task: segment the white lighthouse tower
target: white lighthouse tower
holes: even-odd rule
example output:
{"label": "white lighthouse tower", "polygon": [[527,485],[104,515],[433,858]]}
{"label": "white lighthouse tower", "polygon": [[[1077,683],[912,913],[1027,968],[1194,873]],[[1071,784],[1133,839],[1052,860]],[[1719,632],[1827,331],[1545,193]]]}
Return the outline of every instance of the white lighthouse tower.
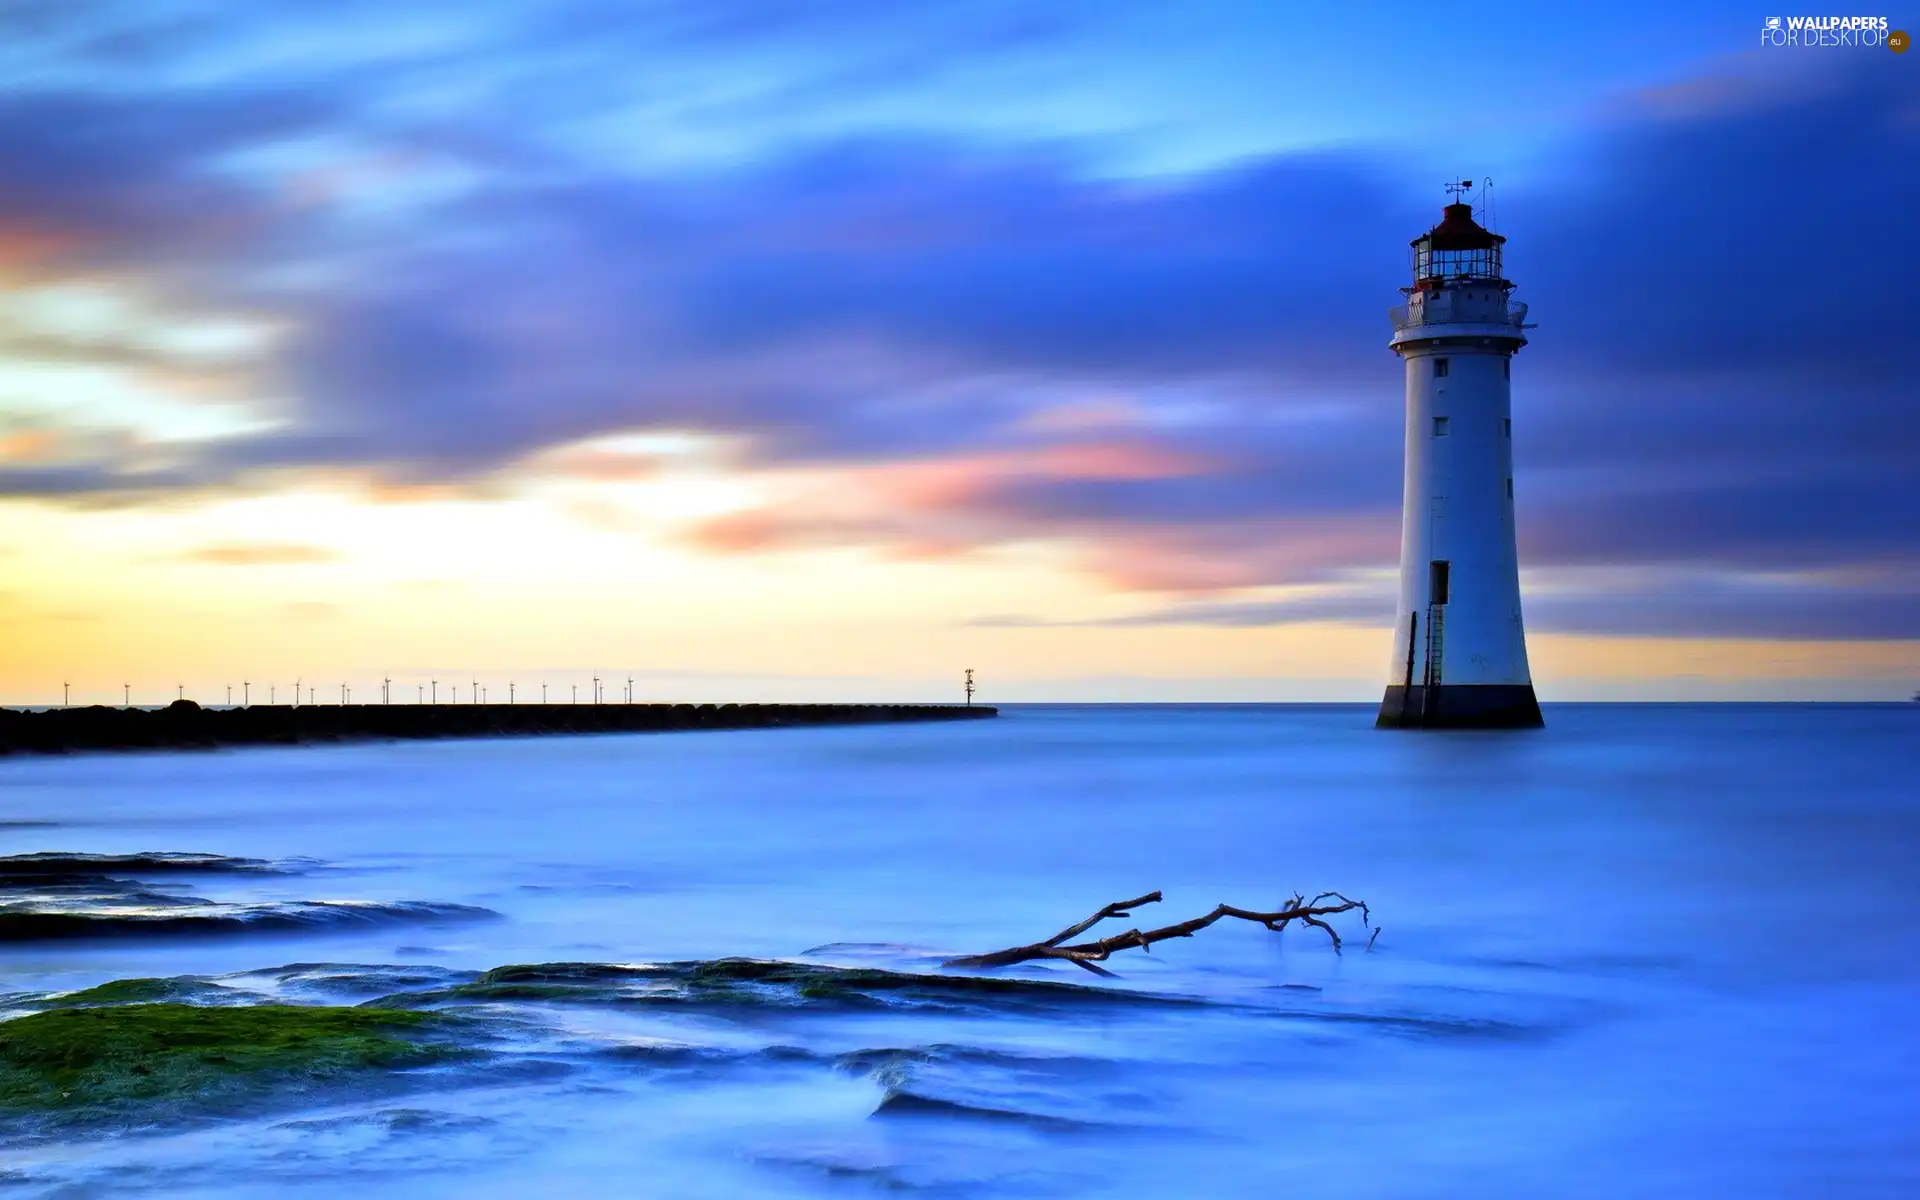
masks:
{"label": "white lighthouse tower", "polygon": [[1511,446],[1510,373],[1512,358],[1526,342],[1526,305],[1508,301],[1514,285],[1502,275],[1502,237],[1483,228],[1457,194],[1469,185],[1457,185],[1440,223],[1413,242],[1413,285],[1402,289],[1408,303],[1391,310],[1396,332],[1390,345],[1402,359],[1407,377],[1401,578],[1392,665],[1377,725],[1384,728],[1535,728],[1543,723],[1530,678],[1519,593]]}

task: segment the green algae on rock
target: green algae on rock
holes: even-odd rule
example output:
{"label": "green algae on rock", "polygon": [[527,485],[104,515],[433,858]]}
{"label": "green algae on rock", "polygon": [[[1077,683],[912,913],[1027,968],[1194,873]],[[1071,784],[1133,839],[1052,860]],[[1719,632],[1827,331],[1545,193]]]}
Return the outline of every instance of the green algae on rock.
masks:
{"label": "green algae on rock", "polygon": [[164,1003],[212,1005],[247,1002],[247,993],[193,977],[137,978],[117,980],[79,991],[62,994],[38,1002],[36,1007],[59,1008]]}
{"label": "green algae on rock", "polygon": [[95,1007],[64,1007],[0,1022],[0,1115],[105,1113],[212,1102],[263,1086],[329,1079],[353,1072],[423,1066],[468,1053],[457,1046],[419,1039],[449,1021],[430,1013],[278,1004],[210,1007],[175,1003],[137,1003]]}
{"label": "green algae on rock", "polygon": [[724,958],[634,965],[570,962],[503,966],[487,971],[470,982],[433,990],[397,994],[368,1002],[369,1007],[409,1009],[454,1001],[535,1001],[672,1006],[751,1007],[949,1007],[958,1005],[1057,1006],[1085,1003],[1186,1004],[1189,998],[1047,980],[952,973],[916,973],[779,960]]}

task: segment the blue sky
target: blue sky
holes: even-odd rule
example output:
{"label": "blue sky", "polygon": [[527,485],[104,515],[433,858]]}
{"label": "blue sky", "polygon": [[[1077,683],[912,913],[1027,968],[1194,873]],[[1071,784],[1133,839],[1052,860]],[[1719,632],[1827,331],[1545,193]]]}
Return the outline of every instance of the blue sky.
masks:
{"label": "blue sky", "polygon": [[[1449,174],[1492,177],[1512,273],[1542,328],[1516,367],[1516,455],[1530,630],[1565,636],[1837,646],[1828,676],[1881,695],[1920,660],[1920,430],[1910,378],[1906,229],[1920,205],[1920,61],[1867,48],[1761,49],[1761,11],[1728,6],[868,5],[713,1],[697,4],[13,4],[0,19],[0,267],[14,296],[0,323],[0,498],[21,517],[11,621],[31,630],[72,609],[75,576],[35,547],[92,520],[109,541],[149,514],[203,513],[166,529],[184,557],[230,547],[220,513],[273,498],[350,488],[370,506],[420,494],[463,505],[480,541],[507,501],[565,485],[567,511],[706,559],[849,554],[963,571],[971,608],[940,615],[941,628],[1254,631],[1297,625],[1384,626],[1397,539],[1399,373],[1382,342],[1411,237],[1433,221]],[[350,564],[359,552],[307,529],[195,562]],[[699,475],[733,499],[663,524],[624,483]],[[261,602],[257,624],[302,604],[380,641],[310,576]],[[1056,586],[1014,587],[1008,557],[1060,573]]]}

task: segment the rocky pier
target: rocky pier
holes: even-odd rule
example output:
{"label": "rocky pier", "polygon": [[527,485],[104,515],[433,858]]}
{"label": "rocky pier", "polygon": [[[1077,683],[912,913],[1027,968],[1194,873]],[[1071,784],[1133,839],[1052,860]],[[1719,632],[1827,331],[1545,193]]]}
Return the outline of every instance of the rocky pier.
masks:
{"label": "rocky pier", "polygon": [[970,720],[997,717],[998,709],[983,705],[841,704],[492,704],[260,705],[212,708],[182,699],[160,709],[97,706],[32,710],[0,709],[0,756],[116,750],[210,749],[228,746],[309,744],[357,741],[577,735]]}

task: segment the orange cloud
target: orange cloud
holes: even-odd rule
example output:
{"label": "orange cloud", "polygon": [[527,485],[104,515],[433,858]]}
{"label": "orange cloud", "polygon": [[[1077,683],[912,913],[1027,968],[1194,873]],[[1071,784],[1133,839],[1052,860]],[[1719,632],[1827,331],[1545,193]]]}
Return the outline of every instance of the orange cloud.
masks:
{"label": "orange cloud", "polygon": [[0,434],[0,463],[24,464],[49,461],[54,457],[59,442],[55,434],[46,430],[22,430],[7,434]]}
{"label": "orange cloud", "polygon": [[1388,565],[1397,559],[1400,533],[1397,524],[1376,514],[1325,515],[1310,522],[1268,520],[1207,529],[1121,529],[1086,556],[1085,567],[1119,590],[1204,594],[1272,584],[1278,580],[1311,577],[1331,567],[1369,559]]}
{"label": "orange cloud", "polygon": [[[731,514],[699,523],[691,533],[692,541],[701,548],[724,553],[740,553],[772,549],[801,540],[806,527],[800,523],[783,519],[768,511],[756,510]],[[813,523],[816,530],[820,523]]]}
{"label": "orange cloud", "polygon": [[836,490],[838,501],[881,510],[904,508],[927,510],[954,507],[982,499],[991,485],[1006,474],[987,459],[952,459],[857,468],[841,473]]}
{"label": "orange cloud", "polygon": [[538,463],[539,469],[579,479],[598,482],[621,482],[652,478],[660,472],[659,460],[656,456],[582,447],[541,456]]}
{"label": "orange cloud", "polygon": [[486,480],[458,483],[411,483],[377,479],[365,482],[365,495],[370,502],[378,504],[422,504],[495,501],[502,498],[506,491],[499,482]]}
{"label": "orange cloud", "polygon": [[1264,557],[1183,543],[1177,536],[1147,534],[1124,535],[1088,553],[1085,567],[1120,590],[1201,594],[1247,587],[1271,581],[1267,576],[1268,564]]}
{"label": "orange cloud", "polygon": [[186,561],[211,565],[232,566],[304,565],[335,561],[340,556],[328,548],[302,543],[229,543],[204,546],[179,556]]}

